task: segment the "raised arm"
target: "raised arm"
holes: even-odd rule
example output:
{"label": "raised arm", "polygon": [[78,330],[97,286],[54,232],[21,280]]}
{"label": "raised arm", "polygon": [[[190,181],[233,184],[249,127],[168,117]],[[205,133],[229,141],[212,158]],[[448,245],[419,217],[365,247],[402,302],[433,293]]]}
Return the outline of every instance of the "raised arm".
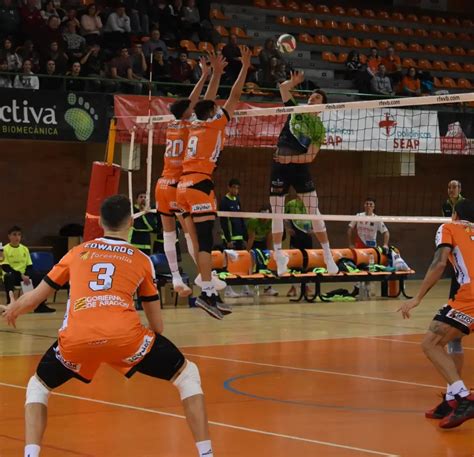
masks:
{"label": "raised arm", "polygon": [[238,103],[240,99],[245,82],[248,70],[250,66],[251,62],[251,52],[247,46],[241,46],[241,57],[242,67],[236,81],[232,87],[230,95],[228,99],[224,105],[224,108],[230,116],[232,116]]}
{"label": "raised arm", "polygon": [[210,71],[205,57],[200,57],[199,64],[201,68],[202,72],[201,76],[191,93],[189,99],[191,102],[191,110],[198,101]]}
{"label": "raised arm", "polygon": [[227,60],[221,55],[216,56],[214,52],[209,54],[209,58],[211,65],[212,71],[213,71],[209,85],[205,94],[205,100],[215,100],[219,86],[221,78],[227,65]]}
{"label": "raised arm", "polygon": [[304,81],[304,71],[295,71],[290,73],[290,79],[287,80],[281,83],[279,87],[282,100],[285,103],[292,99],[291,89],[292,90]]}

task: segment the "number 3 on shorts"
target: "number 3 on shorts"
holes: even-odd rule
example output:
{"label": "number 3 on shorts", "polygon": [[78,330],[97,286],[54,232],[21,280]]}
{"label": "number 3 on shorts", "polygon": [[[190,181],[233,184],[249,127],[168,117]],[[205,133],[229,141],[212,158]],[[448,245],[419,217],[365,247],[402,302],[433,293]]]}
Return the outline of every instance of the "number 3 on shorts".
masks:
{"label": "number 3 on shorts", "polygon": [[97,263],[92,266],[92,272],[98,273],[97,280],[89,282],[89,288],[94,291],[108,290],[112,288],[113,275],[115,272],[115,265],[111,263]]}

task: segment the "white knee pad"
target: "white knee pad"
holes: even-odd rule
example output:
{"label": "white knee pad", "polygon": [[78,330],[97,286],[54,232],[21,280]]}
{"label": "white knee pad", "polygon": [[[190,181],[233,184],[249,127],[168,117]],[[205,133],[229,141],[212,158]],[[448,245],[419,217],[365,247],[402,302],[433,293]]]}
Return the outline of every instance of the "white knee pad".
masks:
{"label": "white knee pad", "polygon": [[[283,214],[285,206],[285,196],[270,196],[270,202],[272,209],[273,214]],[[284,233],[284,226],[283,219],[272,219],[272,233]]]}
{"label": "white knee pad", "polygon": [[463,354],[464,352],[462,344],[462,340],[463,339],[459,338],[449,342],[447,346],[447,352],[450,354]]}
{"label": "white knee pad", "polygon": [[171,231],[169,232],[163,231],[163,238],[165,251],[168,248],[175,249],[175,245],[177,240],[177,236],[175,231]]}
{"label": "white knee pad", "polygon": [[180,394],[181,401],[195,395],[203,394],[201,386],[201,380],[198,368],[196,364],[188,360],[186,362],[186,366],[180,374],[173,383],[177,388]]}
{"label": "white knee pad", "polygon": [[36,376],[32,376],[29,381],[26,392],[26,400],[25,405],[32,403],[41,403],[48,407],[48,402],[51,392],[40,382]]}
{"label": "white knee pad", "polygon": [[[311,192],[302,194],[298,194],[298,196],[303,202],[306,208],[308,214],[317,215],[321,214],[318,207],[318,197],[316,191]],[[325,224],[323,220],[313,220],[312,223],[313,231],[317,233],[326,231]]]}

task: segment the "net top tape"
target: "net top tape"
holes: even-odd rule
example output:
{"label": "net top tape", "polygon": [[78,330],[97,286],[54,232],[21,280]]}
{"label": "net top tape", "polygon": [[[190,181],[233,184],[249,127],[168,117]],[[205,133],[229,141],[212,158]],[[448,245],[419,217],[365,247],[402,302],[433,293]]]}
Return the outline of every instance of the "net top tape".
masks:
{"label": "net top tape", "polygon": [[[425,96],[421,97],[413,97],[377,100],[362,101],[342,103],[334,103],[315,105],[310,105],[304,104],[296,106],[288,107],[255,108],[247,110],[235,110],[233,117],[266,116],[285,115],[297,113],[305,113],[329,111],[357,110],[362,109],[376,109],[410,107],[453,103],[474,102],[474,92],[469,93]],[[134,117],[137,124],[149,124],[167,122],[174,120],[174,115],[168,115],[144,116],[123,116],[128,118]]]}

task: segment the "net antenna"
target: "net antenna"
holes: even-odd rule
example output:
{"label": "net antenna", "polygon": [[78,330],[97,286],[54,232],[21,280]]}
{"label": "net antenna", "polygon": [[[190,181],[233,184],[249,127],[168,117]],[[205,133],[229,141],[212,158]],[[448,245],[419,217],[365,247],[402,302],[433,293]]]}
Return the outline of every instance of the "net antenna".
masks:
{"label": "net antenna", "polygon": [[148,131],[147,150],[146,167],[147,165],[146,176],[146,209],[148,212],[151,208],[151,200],[150,196],[151,192],[152,166],[153,135],[153,124],[151,120],[152,91],[152,82],[153,70],[152,66],[153,60],[153,51],[150,54],[150,67],[148,87],[148,115],[149,119],[147,127]]}

